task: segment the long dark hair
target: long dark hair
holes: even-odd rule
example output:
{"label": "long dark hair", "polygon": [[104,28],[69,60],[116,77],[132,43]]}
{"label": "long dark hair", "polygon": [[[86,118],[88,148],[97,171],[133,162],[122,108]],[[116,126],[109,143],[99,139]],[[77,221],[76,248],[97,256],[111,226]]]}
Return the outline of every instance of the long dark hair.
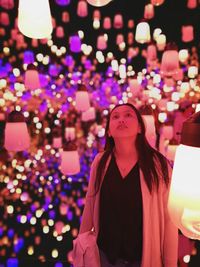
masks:
{"label": "long dark hair", "polygon": [[158,191],[160,176],[168,187],[169,179],[167,159],[158,151],[152,147],[148,142],[145,136],[146,131],[144,122],[142,117],[140,113],[136,107],[129,103],[125,103],[121,104],[115,106],[112,110],[108,116],[105,132],[105,143],[104,152],[98,164],[97,168],[95,184],[95,190],[96,194],[99,191],[102,177],[103,170],[105,169],[106,162],[113,151],[114,145],[115,147],[114,139],[108,135],[109,124],[110,122],[110,117],[113,111],[118,107],[124,105],[131,107],[134,111],[137,117],[140,126],[141,132],[137,134],[136,141],[136,147],[138,154],[138,162],[141,169],[143,173],[145,181],[150,192],[152,192],[154,185]]}

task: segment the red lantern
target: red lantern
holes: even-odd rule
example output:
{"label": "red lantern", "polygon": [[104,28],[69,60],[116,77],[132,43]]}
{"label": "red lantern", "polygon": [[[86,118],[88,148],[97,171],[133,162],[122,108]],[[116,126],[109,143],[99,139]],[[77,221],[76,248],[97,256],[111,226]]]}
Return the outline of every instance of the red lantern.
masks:
{"label": "red lantern", "polygon": [[39,76],[37,69],[33,64],[29,64],[25,73],[25,78],[24,83],[26,88],[32,90],[37,89],[41,87],[40,83]]}
{"label": "red lantern", "polygon": [[85,111],[89,109],[90,107],[90,103],[89,94],[88,94],[86,86],[81,84],[80,86],[79,84],[78,91],[76,93],[75,99],[76,105],[75,105],[77,110],[80,111]]}

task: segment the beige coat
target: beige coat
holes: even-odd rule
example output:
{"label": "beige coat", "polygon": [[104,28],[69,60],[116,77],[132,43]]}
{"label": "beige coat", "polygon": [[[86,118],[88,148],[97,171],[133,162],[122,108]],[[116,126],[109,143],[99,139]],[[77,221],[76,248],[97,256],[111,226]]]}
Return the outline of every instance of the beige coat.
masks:
{"label": "beige coat", "polygon": [[[143,244],[142,263],[141,267],[177,267],[178,238],[178,230],[172,223],[169,217],[167,208],[168,192],[164,182],[160,182],[159,190],[154,192],[151,195],[150,193],[144,179],[142,171],[140,169],[140,177],[142,194],[143,208]],[[88,189],[86,196],[86,201],[82,217],[82,220],[80,228],[80,234],[88,231],[94,227],[96,233],[98,236],[99,228],[99,211],[100,189],[94,197],[94,185],[98,163],[103,153],[99,153],[95,158],[92,164]],[[111,157],[109,157],[102,177],[104,177],[110,161]]]}

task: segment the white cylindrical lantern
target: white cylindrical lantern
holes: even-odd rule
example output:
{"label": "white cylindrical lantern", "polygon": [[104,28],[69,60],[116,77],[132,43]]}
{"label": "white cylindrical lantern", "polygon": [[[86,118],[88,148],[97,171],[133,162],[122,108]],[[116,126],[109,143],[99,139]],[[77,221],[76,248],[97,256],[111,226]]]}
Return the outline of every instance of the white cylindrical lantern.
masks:
{"label": "white cylindrical lantern", "polygon": [[87,0],[88,3],[93,6],[97,7],[101,7],[106,5],[110,3],[112,0]]}
{"label": "white cylindrical lantern", "polygon": [[53,28],[50,9],[49,2],[48,0],[19,0],[18,19],[18,25],[20,32],[21,32],[26,36],[30,38],[40,39],[44,38],[48,38],[51,35]]}
{"label": "white cylindrical lantern", "polygon": [[28,149],[30,145],[30,139],[27,127],[23,114],[17,111],[14,111],[9,114],[8,119],[5,126],[5,134],[4,147],[9,151],[13,151],[17,152],[18,151],[22,151]]}
{"label": "white cylindrical lantern", "polygon": [[147,43],[149,42],[151,38],[150,33],[150,28],[148,23],[146,22],[140,22],[136,27],[135,40],[139,43],[144,44],[142,43]]}
{"label": "white cylindrical lantern", "polygon": [[79,157],[76,145],[72,143],[67,143],[67,145],[66,145],[61,153],[61,164],[60,169],[61,167],[61,172],[65,175],[74,175],[80,172],[80,166]]}
{"label": "white cylindrical lantern", "polygon": [[144,8],[144,18],[147,19],[152,19],[154,16],[154,6],[151,4],[146,4]]}
{"label": "white cylindrical lantern", "polygon": [[200,140],[199,136],[200,130],[200,112],[197,112],[186,121],[184,122],[181,137],[181,144],[177,147],[174,164],[171,183],[170,188],[168,204],[168,208],[171,218],[174,223],[182,232],[185,235],[189,238],[196,239],[200,240],[200,184],[199,173],[200,151]]}

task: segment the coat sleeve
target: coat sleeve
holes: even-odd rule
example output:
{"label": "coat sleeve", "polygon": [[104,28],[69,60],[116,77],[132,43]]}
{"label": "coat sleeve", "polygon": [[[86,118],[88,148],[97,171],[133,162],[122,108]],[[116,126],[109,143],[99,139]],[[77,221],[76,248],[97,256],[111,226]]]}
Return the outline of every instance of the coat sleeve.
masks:
{"label": "coat sleeve", "polygon": [[[178,229],[171,220],[168,210],[167,205],[168,201],[169,191],[170,186],[166,187],[166,185],[163,185],[164,191],[163,199],[164,215],[165,218],[164,219],[165,224],[164,229],[164,249],[163,247],[164,255],[164,267],[177,267],[178,261]],[[170,181],[171,183],[171,178],[172,170],[170,166],[168,167],[169,173]]]}
{"label": "coat sleeve", "polygon": [[93,212],[95,200],[95,190],[94,188],[96,176],[96,171],[99,160],[102,154],[103,153],[98,153],[93,161],[91,165],[89,182],[85,200],[85,204],[81,220],[81,223],[79,233],[83,233],[89,231],[94,227],[93,218]]}

